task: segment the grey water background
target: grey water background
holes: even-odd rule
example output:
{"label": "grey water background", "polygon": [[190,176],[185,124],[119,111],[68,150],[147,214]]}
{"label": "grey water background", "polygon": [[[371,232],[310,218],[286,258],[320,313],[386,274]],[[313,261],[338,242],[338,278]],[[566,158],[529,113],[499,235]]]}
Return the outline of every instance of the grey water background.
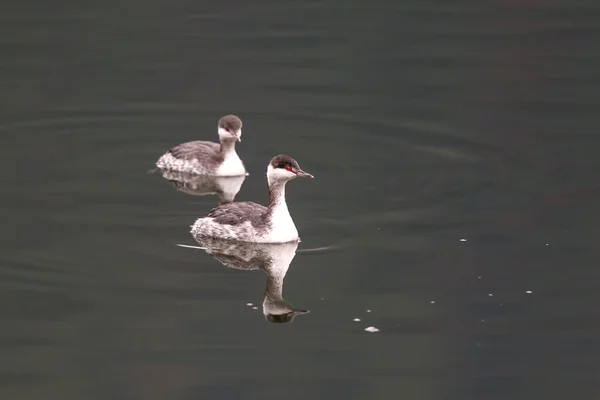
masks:
{"label": "grey water background", "polygon": [[[8,0],[0,16],[0,160],[3,172],[0,201],[3,222],[0,269],[0,397],[4,399],[319,399],[334,398],[363,399],[596,399],[599,394],[600,321],[599,216],[600,3],[592,1],[332,1],[167,1],[41,2]],[[193,243],[188,226],[216,204],[216,196],[198,198],[175,191],[161,176],[147,173],[159,156],[174,144],[197,139],[216,140],[216,120],[229,112],[244,119],[244,135],[238,149],[250,172],[235,200],[266,201],[265,167],[272,155],[288,153],[316,178],[289,183],[288,203],[303,240],[285,278],[284,298],[296,306],[311,310],[288,324],[271,324],[245,303],[261,304],[265,282],[262,272],[230,270],[202,251],[175,246]]]}

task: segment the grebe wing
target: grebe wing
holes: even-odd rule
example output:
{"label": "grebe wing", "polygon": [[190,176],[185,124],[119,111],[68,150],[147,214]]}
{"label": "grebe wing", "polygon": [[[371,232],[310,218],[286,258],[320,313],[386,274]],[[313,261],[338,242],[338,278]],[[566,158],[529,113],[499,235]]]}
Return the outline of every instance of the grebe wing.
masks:
{"label": "grebe wing", "polygon": [[216,156],[220,150],[220,144],[215,143],[206,141],[193,141],[191,142],[183,143],[176,146],[170,149],[169,151],[175,158],[188,160],[193,159],[203,159]]}
{"label": "grebe wing", "polygon": [[242,224],[247,221],[251,222],[254,225],[259,222],[262,217],[267,211],[267,207],[258,204],[253,202],[236,202],[234,203],[227,203],[213,209],[206,215],[206,218],[213,218],[213,221],[220,224],[233,226]]}

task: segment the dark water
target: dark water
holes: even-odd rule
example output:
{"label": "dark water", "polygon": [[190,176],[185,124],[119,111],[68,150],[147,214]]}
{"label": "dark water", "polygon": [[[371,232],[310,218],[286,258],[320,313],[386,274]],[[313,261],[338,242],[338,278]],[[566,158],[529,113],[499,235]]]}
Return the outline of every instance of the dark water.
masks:
{"label": "dark water", "polygon": [[[0,397],[4,399],[510,399],[597,399],[599,394],[600,321],[599,218],[600,3],[589,1],[394,2],[390,1],[243,1],[8,2],[0,15],[0,158],[4,169],[0,200],[3,224],[0,293]],[[216,119],[232,112],[244,119],[244,137],[238,148],[250,172],[235,200],[266,201],[265,166],[273,155],[284,152],[296,158],[316,179],[291,182],[287,200],[303,240],[285,275],[283,298],[295,306],[311,311],[288,324],[269,324],[262,313],[265,273],[228,268],[203,251],[175,246],[194,245],[188,226],[217,203],[216,196],[195,197],[175,190],[164,178],[146,172],[169,146],[193,139],[216,140]]]}

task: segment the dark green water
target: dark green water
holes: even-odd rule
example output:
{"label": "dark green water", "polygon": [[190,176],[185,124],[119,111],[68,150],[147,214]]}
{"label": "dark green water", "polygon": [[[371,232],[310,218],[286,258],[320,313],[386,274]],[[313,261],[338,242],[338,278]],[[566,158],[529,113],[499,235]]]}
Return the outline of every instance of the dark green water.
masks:
{"label": "dark green water", "polygon": [[[555,399],[596,399],[599,392],[600,323],[599,216],[600,3],[589,1],[425,1],[240,1],[20,2],[9,0],[0,14],[0,157],[3,173],[0,202],[3,223],[0,266],[0,398],[5,399]],[[188,226],[217,203],[216,196],[198,197],[179,192],[158,175],[146,173],[167,148],[188,140],[216,140],[216,120],[229,112],[244,119],[244,138],[237,148],[250,172],[235,200],[266,202],[265,166],[271,157],[282,152],[296,158],[316,179],[291,182],[287,201],[303,240],[286,273],[283,297],[296,307],[311,310],[288,324],[268,324],[261,311],[266,274],[228,268],[203,251],[175,246],[194,245]]]}

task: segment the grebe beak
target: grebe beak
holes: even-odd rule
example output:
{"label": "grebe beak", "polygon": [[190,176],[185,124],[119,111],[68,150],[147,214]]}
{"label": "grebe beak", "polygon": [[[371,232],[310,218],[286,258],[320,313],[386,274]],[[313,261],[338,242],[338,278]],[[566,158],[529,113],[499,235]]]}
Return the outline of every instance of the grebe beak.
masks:
{"label": "grebe beak", "polygon": [[314,178],[314,176],[309,173],[306,172],[302,170],[297,170],[295,172],[297,176],[302,177]]}

